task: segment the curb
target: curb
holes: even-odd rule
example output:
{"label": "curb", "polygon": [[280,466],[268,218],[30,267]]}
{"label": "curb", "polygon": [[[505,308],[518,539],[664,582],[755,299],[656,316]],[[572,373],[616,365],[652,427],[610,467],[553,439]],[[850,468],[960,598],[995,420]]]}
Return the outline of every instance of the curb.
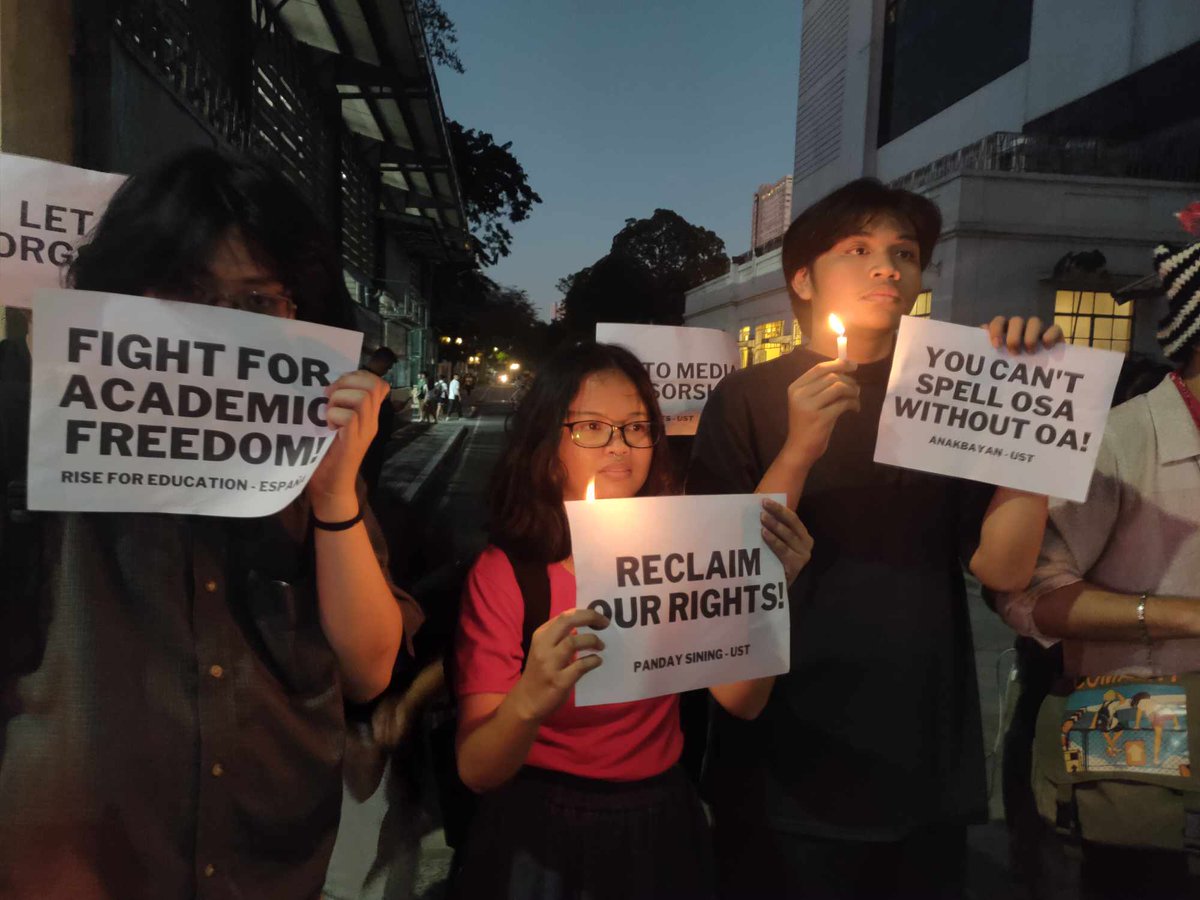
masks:
{"label": "curb", "polygon": [[464,443],[468,429],[466,425],[457,428],[453,434],[438,448],[415,479],[406,486],[400,497],[406,505],[414,506],[418,503],[441,470],[447,465]]}

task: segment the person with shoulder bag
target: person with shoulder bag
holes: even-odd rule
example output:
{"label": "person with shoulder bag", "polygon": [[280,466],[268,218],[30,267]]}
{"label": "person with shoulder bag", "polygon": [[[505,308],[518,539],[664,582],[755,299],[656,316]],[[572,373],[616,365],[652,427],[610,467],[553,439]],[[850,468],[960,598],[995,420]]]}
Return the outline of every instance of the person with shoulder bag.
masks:
{"label": "person with shoulder bag", "polygon": [[1049,645],[1062,642],[1065,677],[1041,705],[1034,739],[1032,785],[1039,813],[1058,839],[1039,842],[1044,854],[1029,877],[1033,896],[1195,898],[1200,893],[1200,721],[1193,717],[1200,705],[1200,241],[1183,249],[1162,245],[1153,254],[1170,305],[1157,336],[1175,368],[1156,388],[1115,408],[1110,417],[1088,495],[1084,503],[1053,501],[1038,566],[1027,590],[998,597],[999,612],[1017,631]]}

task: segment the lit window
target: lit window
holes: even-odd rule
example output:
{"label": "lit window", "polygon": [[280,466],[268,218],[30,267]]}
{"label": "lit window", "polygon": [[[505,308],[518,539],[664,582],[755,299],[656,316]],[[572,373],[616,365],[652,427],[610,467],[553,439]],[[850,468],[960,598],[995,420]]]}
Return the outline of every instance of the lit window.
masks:
{"label": "lit window", "polygon": [[926,290],[919,293],[915,299],[910,315],[914,317],[930,317],[932,308],[932,290]]}
{"label": "lit window", "polygon": [[764,341],[780,337],[783,333],[783,320],[779,320],[760,324],[757,329],[757,336],[760,341]]}
{"label": "lit window", "polygon": [[738,343],[744,343],[750,341],[750,334],[751,330],[750,326],[742,326],[739,331],[738,338]]}
{"label": "lit window", "polygon": [[1056,292],[1055,305],[1055,323],[1062,328],[1067,342],[1078,345],[1112,350],[1125,353],[1131,349],[1133,328],[1133,309],[1131,303],[1117,304],[1110,293],[1102,292],[1061,290]]}
{"label": "lit window", "polygon": [[796,346],[800,345],[802,341],[802,331],[798,319],[793,318],[792,327],[793,344]]}

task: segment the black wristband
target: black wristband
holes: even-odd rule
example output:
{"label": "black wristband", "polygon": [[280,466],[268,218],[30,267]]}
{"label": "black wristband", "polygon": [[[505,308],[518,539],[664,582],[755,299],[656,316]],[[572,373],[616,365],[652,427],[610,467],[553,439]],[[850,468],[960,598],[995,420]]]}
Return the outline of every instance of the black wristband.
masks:
{"label": "black wristband", "polygon": [[352,527],[362,521],[364,514],[361,505],[359,511],[353,518],[339,522],[326,522],[319,519],[314,514],[310,517],[315,528],[327,531],[343,531]]}

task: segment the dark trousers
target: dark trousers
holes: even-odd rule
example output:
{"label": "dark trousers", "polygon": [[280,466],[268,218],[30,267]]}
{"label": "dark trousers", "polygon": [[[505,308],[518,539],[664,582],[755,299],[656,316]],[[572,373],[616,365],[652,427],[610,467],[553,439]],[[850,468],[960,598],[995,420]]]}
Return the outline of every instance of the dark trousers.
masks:
{"label": "dark trousers", "polygon": [[923,828],[895,842],[870,842],[827,839],[773,830],[766,824],[718,819],[714,833],[719,897],[723,900],[928,900],[960,900],[965,896],[966,828],[958,825]]}
{"label": "dark trousers", "polygon": [[604,782],[526,767],[509,784],[482,796],[465,844],[461,849],[449,893],[452,900],[712,900],[711,849],[708,826],[698,797],[686,775],[677,767],[652,778],[636,782]]}

